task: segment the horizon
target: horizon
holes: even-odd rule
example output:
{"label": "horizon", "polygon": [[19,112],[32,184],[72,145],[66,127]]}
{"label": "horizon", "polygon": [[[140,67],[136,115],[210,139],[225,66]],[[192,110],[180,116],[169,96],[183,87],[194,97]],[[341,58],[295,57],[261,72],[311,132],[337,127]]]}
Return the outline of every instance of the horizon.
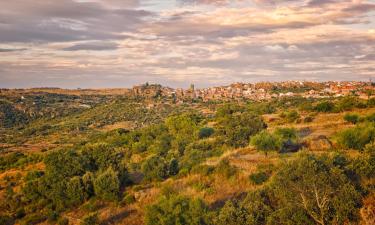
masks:
{"label": "horizon", "polygon": [[148,84],[151,85],[159,85],[162,87],[176,89],[189,89],[190,85],[194,85],[195,89],[203,89],[219,87],[223,87],[230,86],[234,84],[250,84],[269,83],[274,83],[295,82],[299,82],[322,83],[327,83],[332,82],[339,83],[343,82],[346,83],[355,82],[370,83],[368,82],[374,83],[371,78],[367,80],[330,80],[322,81],[300,80],[292,80],[270,81],[266,81],[266,80],[254,82],[238,82],[228,83],[220,85],[200,87],[193,83],[188,84],[184,87],[178,86],[171,86],[147,81],[143,83],[134,84],[129,86],[115,87],[67,87],[67,88],[55,86],[50,86],[20,87],[16,87],[4,88],[0,86],[0,89],[17,90],[26,89],[24,90],[41,89],[51,89],[72,90],[102,90],[109,89],[107,90],[116,89],[131,89],[137,86],[140,86]]}
{"label": "horizon", "polygon": [[5,1],[0,10],[0,81],[0,88],[24,88],[55,87],[66,89],[130,88],[135,85],[149,82],[175,88],[186,88],[193,82],[197,88],[221,86],[233,83],[277,82],[295,80],[300,81],[304,80],[318,82],[333,81],[367,81],[375,77],[375,0],[238,0],[91,0],[41,0],[32,2],[25,0]]}

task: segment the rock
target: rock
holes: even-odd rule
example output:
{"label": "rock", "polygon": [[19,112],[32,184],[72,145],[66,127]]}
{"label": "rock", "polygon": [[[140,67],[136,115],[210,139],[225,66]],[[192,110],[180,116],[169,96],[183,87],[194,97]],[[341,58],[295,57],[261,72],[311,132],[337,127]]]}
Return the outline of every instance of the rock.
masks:
{"label": "rock", "polygon": [[278,152],[281,153],[287,153],[298,152],[301,148],[305,147],[304,144],[298,143],[294,143],[293,141],[289,140],[285,142],[284,142],[280,151]]}
{"label": "rock", "polygon": [[308,142],[309,149],[313,151],[326,150],[328,150],[332,148],[332,143],[326,136],[322,135],[319,136],[312,139]]}

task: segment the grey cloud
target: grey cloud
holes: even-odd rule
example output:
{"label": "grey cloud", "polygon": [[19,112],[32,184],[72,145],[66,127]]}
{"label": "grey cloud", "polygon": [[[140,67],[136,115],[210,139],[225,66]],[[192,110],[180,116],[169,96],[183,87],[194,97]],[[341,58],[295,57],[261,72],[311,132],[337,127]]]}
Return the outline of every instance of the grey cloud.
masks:
{"label": "grey cloud", "polygon": [[5,1],[0,10],[0,42],[56,42],[82,40],[120,39],[125,37],[120,32],[135,32],[139,26],[145,23],[145,18],[153,16],[153,14],[144,10],[128,9],[108,8],[97,2],[76,2],[72,0],[61,0],[57,1],[47,0],[33,1],[21,0]]}
{"label": "grey cloud", "polygon": [[[211,4],[220,5],[227,4],[232,1],[228,0],[179,0],[177,1],[181,3],[182,4]],[[242,1],[240,0],[234,0],[237,1]]]}
{"label": "grey cloud", "polygon": [[375,10],[375,4],[367,3],[365,4],[356,4],[348,7],[344,9],[344,11],[349,12],[360,13],[364,13],[368,12],[373,11]]}
{"label": "grey cloud", "polygon": [[0,48],[0,53],[8,52],[12,52],[23,51],[28,50],[25,48]]}
{"label": "grey cloud", "polygon": [[86,43],[78,44],[62,49],[65,51],[75,51],[86,50],[97,51],[114,50],[118,49],[118,44],[117,44],[113,42],[92,42],[90,43]]}

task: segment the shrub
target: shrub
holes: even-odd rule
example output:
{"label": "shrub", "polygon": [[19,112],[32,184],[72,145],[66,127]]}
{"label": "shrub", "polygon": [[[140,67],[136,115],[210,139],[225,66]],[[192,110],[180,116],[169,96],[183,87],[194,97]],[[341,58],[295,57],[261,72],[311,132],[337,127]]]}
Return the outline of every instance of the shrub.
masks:
{"label": "shrub", "polygon": [[81,156],[76,152],[72,150],[60,150],[58,151],[52,152],[48,154],[44,161],[46,168],[46,174],[50,177],[56,179],[64,179],[75,176],[82,176],[88,166],[88,162],[86,158]]}
{"label": "shrub", "polygon": [[281,142],[279,138],[272,134],[266,131],[262,131],[262,132],[252,137],[250,141],[251,145],[253,145],[257,150],[262,151],[267,155],[269,151],[278,151],[281,147]]}
{"label": "shrub", "polygon": [[350,123],[354,124],[358,123],[359,119],[359,115],[357,114],[351,114],[349,113],[344,115],[344,119],[346,122],[350,122]]}
{"label": "shrub", "polygon": [[336,110],[341,112],[350,110],[357,106],[359,100],[354,97],[345,97],[341,99],[340,100],[336,106]]}
{"label": "shrub", "polygon": [[199,131],[199,134],[198,135],[200,139],[207,138],[211,136],[214,132],[214,129],[209,127],[203,127],[205,128],[201,128]]}
{"label": "shrub", "polygon": [[255,114],[247,112],[242,113],[237,113],[228,115],[224,117],[218,118],[218,124],[217,122],[218,130],[217,128],[218,134],[224,136],[227,144],[234,147],[243,147],[248,145],[248,141],[250,137],[256,134],[265,128],[266,128],[266,124],[263,121],[261,117]]}
{"label": "shrub", "polygon": [[267,181],[269,177],[270,176],[266,173],[261,171],[262,172],[257,172],[250,175],[249,178],[252,183],[256,185],[259,185]]}
{"label": "shrub", "polygon": [[158,156],[152,156],[142,163],[141,169],[145,179],[148,180],[162,180],[168,177],[168,166],[164,159]]}
{"label": "shrub", "polygon": [[314,121],[314,117],[310,116],[306,116],[303,121],[305,122],[303,123],[310,123]]}
{"label": "shrub", "polygon": [[29,214],[25,216],[22,220],[20,224],[23,225],[31,225],[38,224],[46,220],[47,218],[46,216],[40,213],[36,213],[32,214]]}
{"label": "shrub", "polygon": [[248,215],[247,220],[247,224],[251,225],[266,224],[267,218],[271,213],[272,212],[272,208],[270,205],[271,200],[270,199],[268,191],[260,189],[261,190],[254,191],[247,193],[246,197],[245,198],[240,204],[242,208],[246,209]]}
{"label": "shrub", "polygon": [[335,107],[334,103],[326,101],[320,103],[315,106],[315,111],[322,112],[331,112],[333,111]]}
{"label": "shrub", "polygon": [[240,206],[235,202],[233,202],[230,200],[225,203],[225,204],[220,210],[214,225],[248,225],[249,223],[249,214],[245,208]]}
{"label": "shrub", "polygon": [[283,140],[293,140],[297,139],[297,133],[296,129],[292,128],[277,128],[274,134],[278,136]]}
{"label": "shrub", "polygon": [[131,194],[129,194],[127,193],[123,198],[121,202],[121,204],[125,206],[126,205],[132,204],[132,203],[136,202],[135,196]]}
{"label": "shrub", "polygon": [[198,199],[192,199],[178,195],[173,195],[173,194],[167,197],[163,197],[155,204],[151,205],[146,208],[146,216],[145,221],[147,225],[169,225],[173,224],[186,225],[201,225],[208,224],[207,213],[207,208],[203,201]]}
{"label": "shrub", "polygon": [[[366,120],[370,122],[375,122],[375,113],[373,113],[365,117],[365,121]],[[373,98],[374,99],[375,101],[375,98]]]}
{"label": "shrub", "polygon": [[179,171],[179,165],[178,160],[173,158],[169,163],[168,170],[169,175],[172,176],[177,175]]}
{"label": "shrub", "polygon": [[119,193],[120,189],[120,184],[117,173],[110,167],[107,170],[97,176],[94,182],[94,186],[95,194],[100,198],[104,200],[113,201],[118,200]]}
{"label": "shrub", "polygon": [[373,124],[365,123],[367,124],[360,124],[353,128],[350,128],[339,133],[338,136],[338,143],[344,147],[353,149],[362,150],[365,146],[367,144],[373,141],[375,137],[375,128]]}
{"label": "shrub", "polygon": [[289,112],[288,111],[285,115],[285,119],[286,117],[287,122],[292,123],[296,121],[296,120],[300,118],[300,116],[297,111],[293,110]]}
{"label": "shrub", "polygon": [[303,224],[341,224],[351,221],[355,221],[358,217],[358,210],[360,206],[361,198],[360,192],[342,169],[340,165],[335,165],[334,161],[331,157],[323,156],[319,157],[314,155],[300,154],[296,160],[289,161],[282,165],[273,178],[271,187],[279,203],[277,209],[271,217],[276,217],[278,221],[284,221],[283,224],[295,224],[291,220],[298,215],[300,222],[307,220],[311,222],[303,222]]}
{"label": "shrub", "polygon": [[82,218],[82,220],[80,224],[83,225],[97,225],[101,224],[99,222],[98,214],[96,213],[91,213]]}
{"label": "shrub", "polygon": [[67,182],[66,188],[66,192],[69,203],[66,204],[74,206],[80,205],[87,197],[87,193],[86,195],[85,189],[83,185],[80,177],[77,176],[72,178]]}
{"label": "shrub", "polygon": [[29,171],[26,175],[24,179],[26,182],[29,181],[31,181],[41,177],[45,174],[43,173],[45,172],[36,170],[33,170]]}
{"label": "shrub", "polygon": [[221,160],[215,169],[215,172],[219,174],[225,176],[223,177],[229,178],[233,176],[237,173],[237,169],[231,165],[228,159],[224,159],[222,160]]}
{"label": "shrub", "polygon": [[371,143],[366,145],[364,149],[364,153],[362,154],[356,159],[352,162],[351,167],[356,173],[364,178],[366,178],[370,179],[375,177],[375,143],[373,142]]}
{"label": "shrub", "polygon": [[0,224],[5,225],[10,225],[14,224],[14,222],[12,218],[12,217],[4,215],[0,215]]}
{"label": "shrub", "polygon": [[57,221],[57,225],[69,225],[69,220],[67,218],[63,217],[61,218]]}

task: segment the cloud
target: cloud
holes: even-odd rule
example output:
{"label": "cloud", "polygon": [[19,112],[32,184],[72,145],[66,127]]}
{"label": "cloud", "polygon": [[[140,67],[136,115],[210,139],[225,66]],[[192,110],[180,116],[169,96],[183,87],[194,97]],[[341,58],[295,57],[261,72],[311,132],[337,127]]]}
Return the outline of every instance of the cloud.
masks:
{"label": "cloud", "polygon": [[24,51],[28,49],[24,48],[0,48],[0,53],[9,52]]}
{"label": "cloud", "polygon": [[[0,52],[4,52],[0,58],[0,86],[16,87],[23,86],[101,87],[127,86],[148,81],[174,86],[183,86],[193,82],[202,87],[240,81],[249,82],[264,80],[303,79],[309,78],[318,80],[339,79],[366,79],[374,74],[375,33],[373,31],[372,2],[363,0],[344,1],[294,0],[256,0],[242,0],[240,5],[229,1],[190,0],[185,4],[175,4],[171,1],[145,0],[40,0],[31,2],[27,0],[4,1],[0,10]],[[168,2],[161,5],[155,5],[155,2]]]}
{"label": "cloud", "polygon": [[124,38],[121,32],[133,32],[144,23],[144,19],[153,15],[152,13],[144,10],[128,9],[108,8],[97,2],[78,2],[71,0],[61,0],[57,1],[47,0],[31,1],[23,0],[5,1],[0,10],[0,34],[0,42],[57,42],[81,40],[93,40],[120,39]]}
{"label": "cloud", "polygon": [[183,4],[204,4],[211,5],[209,4],[216,5],[222,5],[229,4],[231,2],[240,1],[242,0],[231,0],[233,1],[227,0],[177,0]]}
{"label": "cloud", "polygon": [[90,43],[86,43],[76,44],[72,46],[64,48],[63,50],[66,51],[77,51],[84,50],[99,51],[114,50],[118,49],[119,45],[113,42],[88,42]]}
{"label": "cloud", "polygon": [[337,3],[340,3],[351,2],[351,0],[311,0],[308,2],[308,6],[318,7],[318,6],[320,7],[326,5]]}

